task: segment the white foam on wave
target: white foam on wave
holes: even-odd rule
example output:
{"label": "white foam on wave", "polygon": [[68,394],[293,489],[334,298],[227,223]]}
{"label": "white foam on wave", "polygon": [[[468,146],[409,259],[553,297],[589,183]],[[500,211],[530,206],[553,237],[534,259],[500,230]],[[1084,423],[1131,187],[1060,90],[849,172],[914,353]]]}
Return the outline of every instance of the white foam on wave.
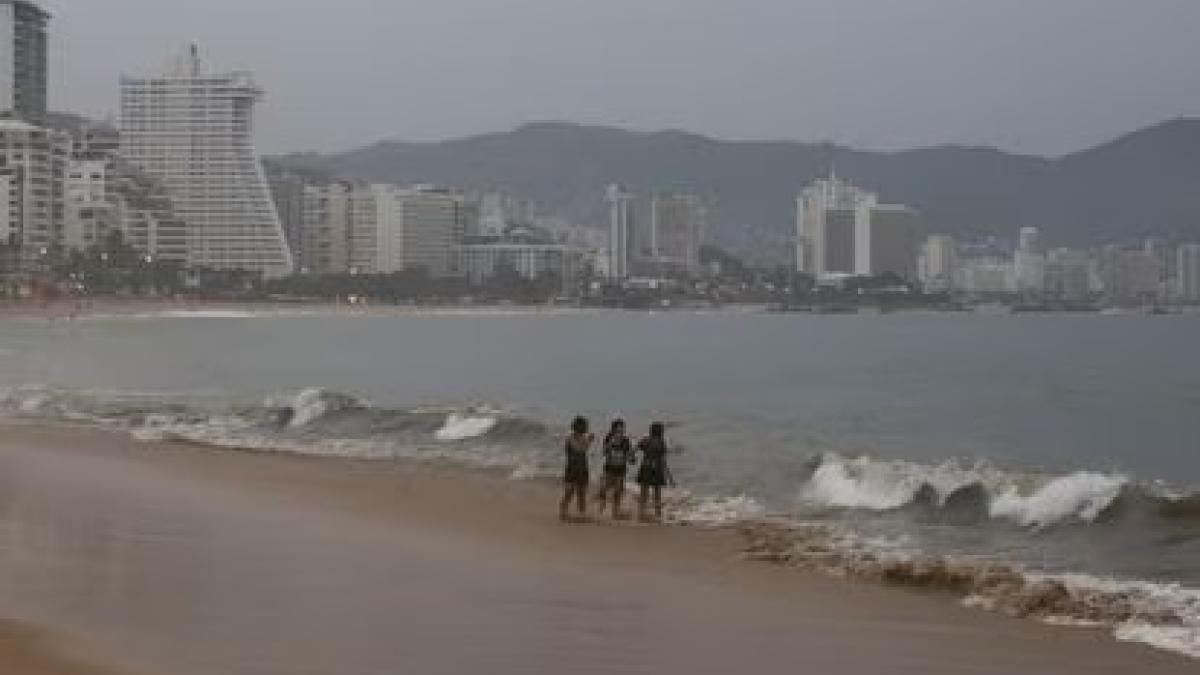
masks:
{"label": "white foam on wave", "polygon": [[272,316],[275,312],[258,312],[247,310],[221,309],[209,309],[207,310],[167,310],[152,316],[162,318],[168,318],[235,319],[254,318],[262,316]]}
{"label": "white foam on wave", "polygon": [[1177,619],[1175,623],[1156,623],[1139,618],[1132,619],[1114,627],[1114,635],[1118,640],[1143,643],[1156,648],[1186,655],[1195,658],[1200,658],[1200,589],[1188,588],[1178,584],[1157,583],[1142,581],[1126,581],[1083,575],[1060,575],[1055,577],[1069,587],[1080,589],[1089,589],[1128,597],[1132,603],[1148,612],[1164,612]]}
{"label": "white foam on wave", "polygon": [[680,523],[713,526],[720,526],[759,519],[766,515],[766,511],[760,503],[747,495],[702,499],[692,502],[685,494],[680,500],[685,503],[677,504],[673,510],[672,520]]}
{"label": "white foam on wave", "polygon": [[46,409],[53,401],[52,391],[43,386],[32,386],[26,386],[0,389],[0,409],[6,412],[21,415],[36,415]]}
{"label": "white foam on wave", "polygon": [[885,461],[868,458],[845,459],[833,454],[826,456],[800,491],[801,502],[827,507],[883,511],[899,508],[910,503],[922,485],[933,486],[942,498],[976,478],[974,473],[950,464],[930,466],[900,461]]}
{"label": "white foam on wave", "polygon": [[990,518],[1008,520],[1026,527],[1042,528],[1069,522],[1092,523],[1111,507],[1130,484],[1130,479],[1121,475],[1082,471],[1062,476],[1048,477],[1002,472],[984,465],[967,467],[951,462],[935,465],[862,457],[850,459],[829,453],[799,490],[799,502],[820,507],[882,511],[894,510],[913,503],[920,491],[932,489],[937,505],[944,505],[947,499],[958,490],[973,484],[981,485],[986,491]]}
{"label": "white foam on wave", "polygon": [[442,427],[434,433],[436,440],[443,442],[454,442],[472,439],[485,435],[491,431],[499,421],[495,416],[465,415],[458,413],[450,413]]}
{"label": "white foam on wave", "polygon": [[1114,632],[1115,638],[1121,641],[1142,643],[1162,650],[1175,652],[1194,658],[1200,659],[1200,625],[1184,626],[1163,626],[1140,622],[1129,622],[1118,627]]}
{"label": "white foam on wave", "polygon": [[316,388],[309,388],[301,391],[293,398],[290,405],[293,415],[289,422],[289,426],[293,428],[303,428],[323,416],[329,409],[322,389]]}
{"label": "white foam on wave", "polygon": [[140,321],[163,319],[237,319],[264,318],[283,315],[281,312],[270,310],[217,309],[169,309],[135,312],[101,312],[79,315],[75,320],[85,322]]}
{"label": "white foam on wave", "polygon": [[1009,519],[1030,527],[1044,527],[1075,519],[1085,522],[1092,522],[1114,502],[1128,483],[1127,478],[1088,472],[1080,472],[1052,479],[1026,496],[1016,487],[1011,487],[992,499],[990,510],[992,517]]}

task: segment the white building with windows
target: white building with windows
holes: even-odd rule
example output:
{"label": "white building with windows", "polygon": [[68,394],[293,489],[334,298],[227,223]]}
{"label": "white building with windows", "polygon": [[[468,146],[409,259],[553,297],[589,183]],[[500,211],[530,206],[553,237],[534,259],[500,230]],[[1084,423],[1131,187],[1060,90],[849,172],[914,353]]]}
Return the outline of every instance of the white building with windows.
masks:
{"label": "white building with windows", "polygon": [[277,278],[293,271],[293,261],[253,141],[253,110],[262,93],[249,72],[212,72],[205,69],[194,46],[188,56],[168,72],[144,77],[123,77],[121,81],[120,149],[122,156],[153,178],[160,180],[174,201],[177,213],[187,224],[188,264],[225,271],[242,270]]}
{"label": "white building with windows", "polygon": [[875,276],[890,272],[909,280],[917,280],[919,213],[904,205],[880,204],[877,196],[832,175],[827,179],[818,180],[803,190],[797,200],[796,244],[795,259],[797,271],[811,275],[819,281],[848,276]]}
{"label": "white building with windows", "polygon": [[1090,260],[1087,251],[1059,248],[1047,252],[1042,276],[1041,291],[1047,297],[1062,301],[1079,302],[1089,299],[1091,291],[1091,279]]}
{"label": "white building with windows", "polygon": [[656,194],[652,201],[652,211],[650,246],[652,261],[660,271],[670,270],[684,273],[692,277],[700,275],[700,251],[708,225],[710,209],[702,198],[693,194],[674,193],[670,194]]}
{"label": "white building with windows", "polygon": [[922,248],[919,267],[920,279],[927,291],[934,292],[950,291],[954,289],[957,276],[958,262],[957,244],[953,237],[946,235],[931,235],[926,240]]}
{"label": "white building with windows", "polygon": [[1045,271],[1046,259],[1042,248],[1040,233],[1036,227],[1025,227],[1020,230],[1018,247],[1015,252],[1013,261],[1016,286],[1018,292],[1029,294],[1037,294],[1043,291],[1045,284]]}
{"label": "white building with windows", "polygon": [[1179,246],[1177,252],[1176,275],[1177,297],[1180,301],[1188,303],[1200,303],[1200,243],[1187,243]]}
{"label": "white building with windows", "polygon": [[9,191],[7,236],[0,241],[7,249],[9,259],[35,264],[62,242],[65,207],[64,185],[71,146],[70,134],[34,126],[20,120],[0,120],[0,173],[6,177]]}
{"label": "white building with windows", "polygon": [[548,274],[555,275],[564,288],[569,288],[577,268],[579,255],[565,244],[506,241],[487,241],[489,242],[466,243],[458,248],[459,257],[458,270],[473,284],[483,284],[506,268],[524,279],[534,280]]}
{"label": "white building with windows", "polygon": [[403,187],[391,185],[374,185],[372,189],[376,210],[373,272],[384,274],[423,268],[431,277],[445,277],[455,273],[455,249],[465,236],[466,222],[466,198],[461,192],[430,186]]}
{"label": "white building with windows", "polygon": [[637,235],[634,214],[634,195],[619,184],[612,184],[607,188],[606,197],[609,207],[608,278],[617,281],[622,281],[632,276],[634,264],[637,258]]}
{"label": "white building with windows", "polygon": [[65,218],[63,234],[63,246],[68,250],[85,250],[99,242],[111,225],[114,213],[110,202],[107,183],[110,172],[110,161],[103,159],[89,159],[71,158],[67,165],[65,188]]}
{"label": "white building with windows", "polygon": [[856,271],[856,241],[858,212],[861,207],[870,207],[877,203],[876,196],[832,175],[827,179],[819,180],[804,189],[797,198],[796,246],[796,270],[819,279],[834,275],[853,275]]}

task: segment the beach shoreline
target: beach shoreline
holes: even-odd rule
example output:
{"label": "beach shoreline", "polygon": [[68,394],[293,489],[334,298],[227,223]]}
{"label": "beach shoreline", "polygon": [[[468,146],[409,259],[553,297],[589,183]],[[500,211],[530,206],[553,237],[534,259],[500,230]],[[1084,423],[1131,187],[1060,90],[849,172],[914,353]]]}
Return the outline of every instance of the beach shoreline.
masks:
{"label": "beach shoreline", "polygon": [[[762,672],[788,672],[796,666],[784,652],[798,647],[822,673],[898,672],[1091,674],[1098,672],[1180,673],[1193,672],[1196,662],[1140,645],[1118,643],[1102,631],[1048,626],[965,608],[945,594],[861,584],[747,559],[743,535],[730,528],[640,526],[627,523],[560,524],[555,516],[558,486],[546,481],[510,481],[501,473],[427,464],[334,459],[199,448],[177,443],[140,443],[120,434],[82,428],[7,427],[0,443],[0,459],[46,465],[59,472],[77,466],[102,481],[109,472],[134,486],[160,481],[259,501],[288,513],[327,513],[372,528],[373,536],[423,541],[421,551],[442,551],[464,575],[489,574],[489,566],[457,552],[465,545],[481,560],[502,561],[521,570],[565,570],[591,584],[619,583],[651,593],[653,611],[696,603],[707,610],[687,615],[694,625],[668,627],[682,632],[685,645],[691,633],[729,635],[730,645],[716,647],[721,657],[748,659]],[[696,655],[675,654],[648,659],[665,673],[690,663],[707,664],[706,646],[696,645]],[[766,625],[751,638],[737,632],[754,620]],[[522,602],[542,603],[541,590],[533,588]],[[528,666],[515,658],[513,668]],[[516,626],[520,635],[531,626]]]}

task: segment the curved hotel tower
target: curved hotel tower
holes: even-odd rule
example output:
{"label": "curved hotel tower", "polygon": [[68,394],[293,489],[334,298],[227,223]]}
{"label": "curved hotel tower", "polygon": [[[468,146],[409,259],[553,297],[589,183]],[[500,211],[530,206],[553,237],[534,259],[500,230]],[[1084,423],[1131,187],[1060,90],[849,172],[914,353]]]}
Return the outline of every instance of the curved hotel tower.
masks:
{"label": "curved hotel tower", "polygon": [[163,75],[121,78],[120,153],[144,172],[162,182],[174,200],[177,213],[187,224],[188,265],[227,271],[240,270],[260,273],[271,278],[290,274],[293,261],[253,142],[253,106],[262,94],[249,72],[209,73],[204,70],[194,46],[185,59]]}

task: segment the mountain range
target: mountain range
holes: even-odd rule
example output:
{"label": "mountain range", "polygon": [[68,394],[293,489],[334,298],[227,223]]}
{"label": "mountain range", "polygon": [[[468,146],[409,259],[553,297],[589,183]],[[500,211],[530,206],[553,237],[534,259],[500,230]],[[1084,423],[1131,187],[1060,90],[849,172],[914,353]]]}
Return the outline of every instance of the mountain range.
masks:
{"label": "mountain range", "polygon": [[437,183],[473,190],[499,191],[535,201],[549,212],[583,223],[605,223],[604,188],[617,181],[644,195],[654,191],[687,190],[707,196],[716,207],[716,227],[727,231],[750,228],[786,234],[794,223],[795,195],[804,185],[835,170],[838,175],[877,193],[884,202],[908,204],[922,211],[928,231],[961,235],[996,234],[1012,238],[1021,226],[1040,226],[1048,243],[1089,244],[1153,235],[1200,240],[1200,119],[1180,118],[1149,127],[1086,150],[1055,158],[1015,154],[987,147],[941,146],[891,152],[858,150],[834,144],[781,141],[725,141],[676,130],[647,133],[558,122],[530,123],[511,131],[436,142],[417,143],[388,141],[337,154],[299,153],[270,158],[270,166],[353,180],[402,183]]}

